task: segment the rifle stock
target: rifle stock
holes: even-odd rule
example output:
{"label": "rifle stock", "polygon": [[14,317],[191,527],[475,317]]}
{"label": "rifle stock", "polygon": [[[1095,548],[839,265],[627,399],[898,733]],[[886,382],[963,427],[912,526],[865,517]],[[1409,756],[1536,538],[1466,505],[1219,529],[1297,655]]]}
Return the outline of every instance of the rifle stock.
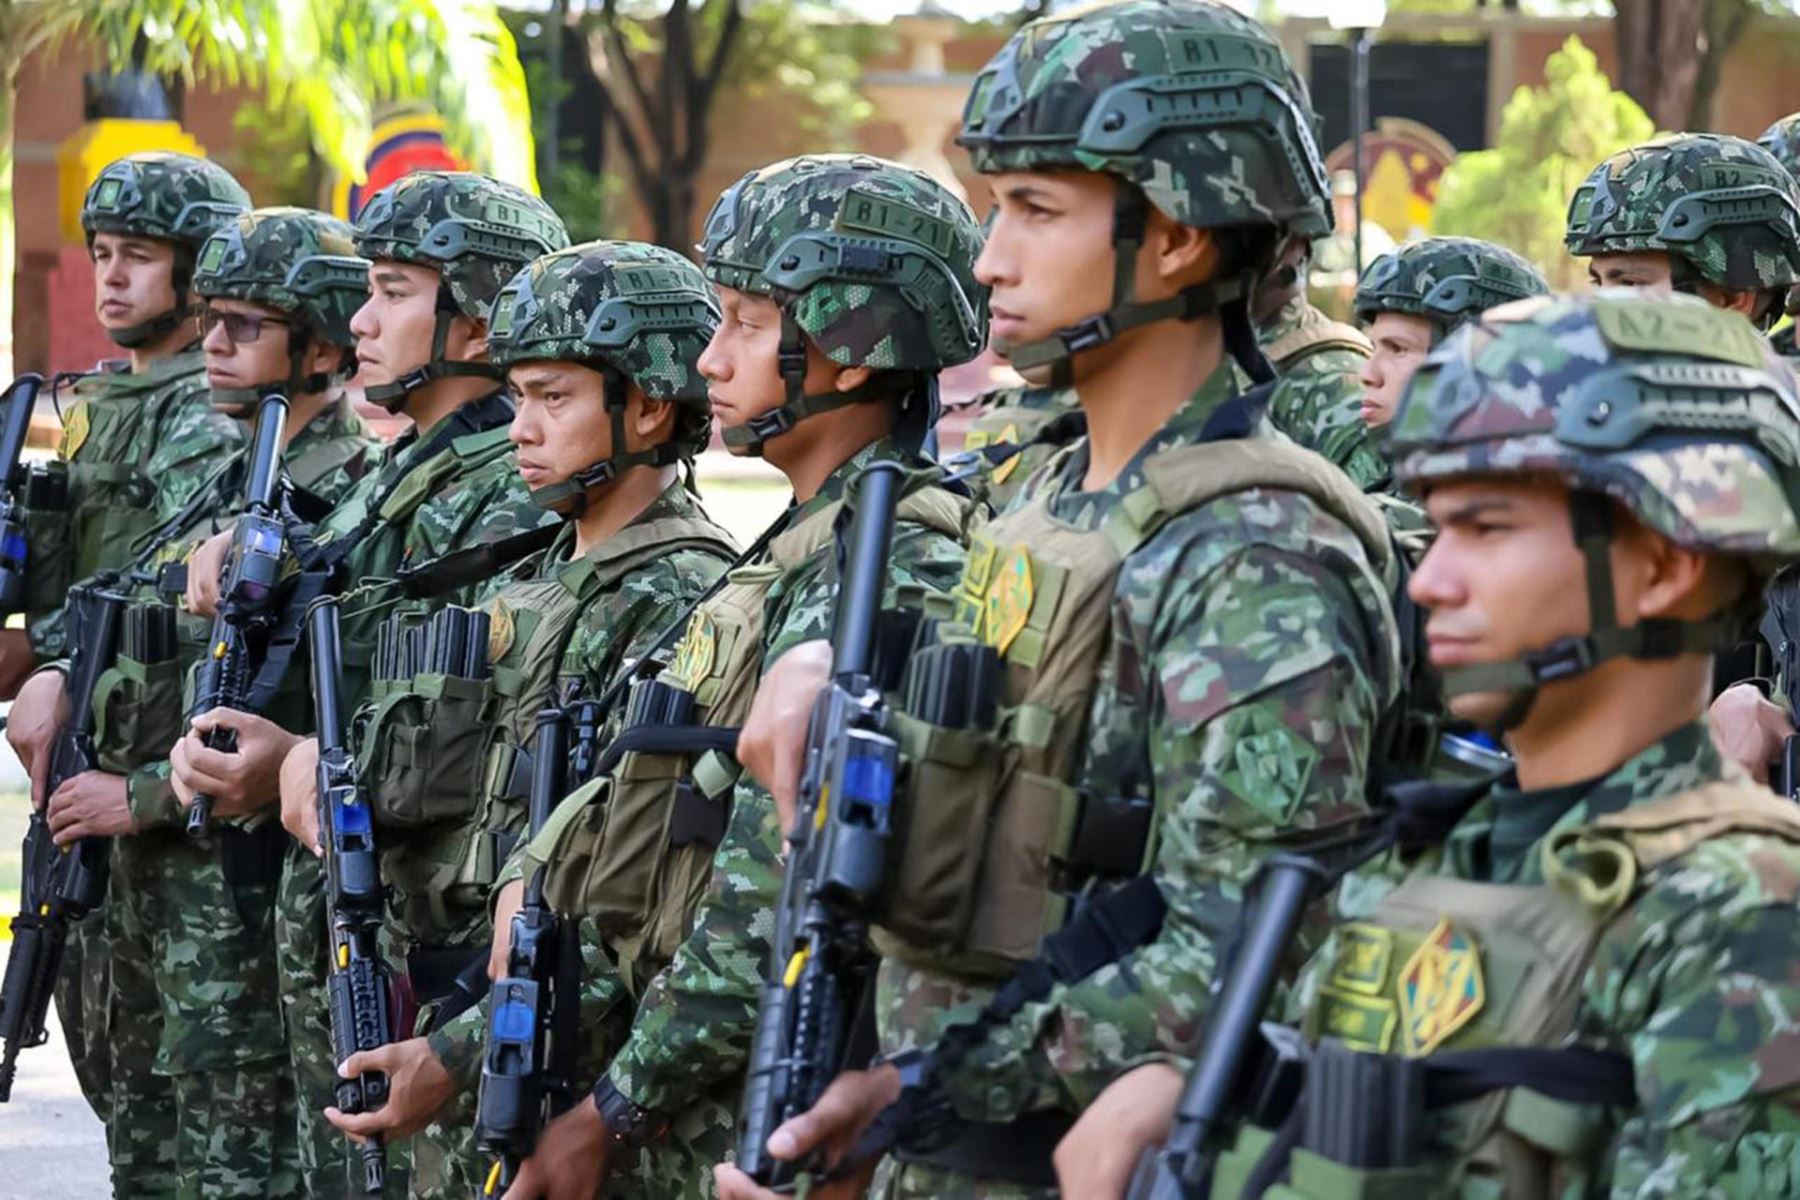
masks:
{"label": "rifle stock", "polygon": [[[274,594],[281,577],[286,536],[276,501],[288,405],[282,397],[269,397],[259,407],[248,467],[244,510],[238,516],[221,579],[220,598],[207,653],[199,667],[192,718],[218,707],[248,709],[250,687],[264,637],[275,618]],[[187,831],[193,837],[203,836],[209,827],[213,798],[197,793],[188,814]],[[236,752],[235,733],[217,728],[206,735],[207,747],[229,753]]]}
{"label": "rifle stock", "polygon": [[[341,1063],[353,1053],[376,1049],[393,1041],[398,1006],[392,971],[381,955],[379,941],[385,900],[369,804],[358,783],[358,769],[348,750],[339,684],[342,658],[337,600],[326,597],[315,604],[309,616],[312,657],[312,684],[319,738],[317,784],[320,835],[325,853],[326,879],[325,901],[329,951],[328,997],[334,1061]],[[385,1073],[368,1071],[336,1083],[334,1100],[340,1111],[354,1114],[377,1110],[387,1101],[389,1081]],[[366,1194],[380,1195],[385,1179],[385,1151],[379,1136],[362,1143]]]}
{"label": "rifle stock", "polygon": [[816,1161],[795,1163],[774,1159],[765,1148],[769,1137],[783,1122],[810,1109],[843,1067],[867,954],[864,942],[869,915],[884,879],[898,747],[887,731],[887,706],[873,678],[876,638],[893,524],[904,477],[898,464],[878,463],[862,474],[835,617],[833,678],[812,709],[796,821],[787,836],[789,851],[737,1132],[737,1164],[762,1185],[787,1190],[819,1165]]}
{"label": "rifle stock", "polygon": [[[82,838],[61,849],[53,843],[45,809],[33,808],[22,850],[21,910],[12,923],[13,940],[0,991],[0,1103],[9,1099],[20,1050],[46,1041],[45,1020],[71,925],[100,905],[107,889],[109,842],[102,838]],[[64,781],[95,766],[93,695],[100,675],[112,664],[126,598],[97,587],[77,587],[68,599],[71,662],[65,689],[71,714],[49,751],[51,760],[45,799]]]}

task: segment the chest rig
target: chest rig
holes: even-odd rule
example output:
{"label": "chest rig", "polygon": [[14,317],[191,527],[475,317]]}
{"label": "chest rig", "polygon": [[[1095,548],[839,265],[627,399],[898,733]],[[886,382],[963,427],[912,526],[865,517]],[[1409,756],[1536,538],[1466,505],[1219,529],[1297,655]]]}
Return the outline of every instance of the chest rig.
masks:
{"label": "chest rig", "polygon": [[[1617,1044],[1567,1048],[1585,998],[1587,969],[1605,940],[1630,935],[1629,911],[1652,877],[1714,838],[1765,835],[1800,844],[1800,814],[1765,790],[1739,776],[1642,804],[1551,835],[1543,847],[1544,885],[1498,885],[1427,874],[1413,876],[1389,895],[1368,919],[1335,929],[1311,976],[1302,1031],[1338,1065],[1360,1070],[1410,1059],[1423,1067],[1412,1108],[1414,1152],[1377,1169],[1360,1168],[1310,1143],[1328,1123],[1311,1119],[1289,1166],[1290,1184],[1267,1194],[1301,1199],[1336,1195],[1344,1180],[1412,1182],[1418,1195],[1489,1198],[1583,1194],[1596,1183],[1618,1120],[1634,1102],[1626,1030],[1617,1031]],[[1479,1062],[1484,1086],[1437,1097],[1436,1078]],[[1245,1177],[1243,1148],[1267,1144],[1259,1131],[1250,1131],[1233,1165],[1228,1154],[1213,1188]],[[1608,1095],[1610,1109],[1574,1098],[1583,1089]],[[1602,1065],[1617,1078],[1602,1087]],[[1316,1051],[1309,1078],[1321,1065]]]}
{"label": "chest rig", "polygon": [[729,558],[730,536],[699,514],[665,517],[626,527],[577,562],[549,563],[533,578],[514,583],[484,605],[485,667],[475,678],[429,673],[375,685],[364,738],[372,780],[373,811],[378,827],[401,838],[397,854],[385,855],[384,871],[395,883],[396,909],[409,930],[423,938],[459,922],[448,915],[453,907],[485,912],[487,892],[522,831],[532,769],[529,744],[538,710],[553,700],[560,682],[585,670],[567,657],[584,609],[657,558],[690,549]]}
{"label": "chest rig", "polygon": [[[713,851],[723,837],[740,768],[733,755],[736,733],[747,714],[763,669],[769,597],[776,582],[830,550],[842,503],[827,504],[771,540],[764,554],[730,572],[723,586],[696,609],[666,671],[635,690],[607,772],[583,785],[552,817],[531,847],[530,858],[545,867],[546,896],[557,910],[592,917],[616,947],[628,985],[647,983],[683,940],[709,879]],[[925,485],[902,497],[896,517],[960,539],[968,503],[938,487]]]}
{"label": "chest rig", "polygon": [[[957,975],[998,978],[1037,954],[1044,936],[1062,927],[1075,899],[1139,875],[1155,853],[1156,799],[1150,794],[1144,736],[1148,699],[1118,673],[1113,602],[1125,562],[1172,519],[1222,496],[1268,487],[1299,492],[1350,527],[1365,547],[1382,593],[1393,566],[1385,529],[1359,492],[1320,457],[1285,442],[1240,436],[1174,447],[1143,463],[1143,480],[1096,529],[1081,529],[1052,514],[1050,481],[1069,461],[1058,457],[1028,486],[1029,497],[975,535],[954,600],[955,621],[939,631],[942,655],[967,661],[960,675],[993,681],[988,698],[959,698],[945,709],[939,686],[920,686],[919,672],[940,672],[930,654],[914,655],[894,722],[905,757],[900,849],[894,888],[876,935],[883,954]],[[1090,720],[1102,688],[1118,699],[1104,730]]]}

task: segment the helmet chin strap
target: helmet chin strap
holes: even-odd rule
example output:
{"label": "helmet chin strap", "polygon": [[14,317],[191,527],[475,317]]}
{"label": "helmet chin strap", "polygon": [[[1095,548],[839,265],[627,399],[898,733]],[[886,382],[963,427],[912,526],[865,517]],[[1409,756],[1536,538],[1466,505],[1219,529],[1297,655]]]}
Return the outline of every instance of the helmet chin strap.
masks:
{"label": "helmet chin strap", "polygon": [[784,387],[785,401],[780,407],[751,419],[739,426],[724,429],[721,436],[727,447],[760,457],[765,442],[789,431],[802,419],[859,403],[890,399],[900,386],[886,373],[875,375],[862,384],[850,389],[809,395],[805,390],[807,356],[803,331],[785,306],[781,313],[781,338],[778,355],[778,365]]}
{"label": "helmet chin strap", "polygon": [[681,449],[675,437],[655,446],[637,452],[621,452],[627,442],[625,420],[629,397],[629,385],[623,374],[610,366],[602,366],[604,405],[610,422],[612,455],[573,474],[567,479],[529,491],[530,498],[537,507],[574,521],[586,512],[592,492],[620,477],[625,471],[638,466],[660,467],[682,461]]}
{"label": "helmet chin strap", "polygon": [[1503,732],[1523,723],[1542,686],[1586,674],[1607,660],[1625,657],[1647,660],[1665,660],[1692,653],[1711,653],[1731,643],[1738,623],[1729,617],[1715,617],[1701,622],[1649,617],[1627,628],[1617,622],[1610,554],[1613,532],[1613,509],[1601,493],[1572,492],[1569,499],[1573,536],[1584,558],[1591,632],[1562,638],[1516,659],[1449,668],[1442,672],[1443,693],[1448,697],[1478,693],[1510,693],[1512,698],[1494,725]]}
{"label": "helmet chin strap", "polygon": [[1073,386],[1073,358],[1081,352],[1109,343],[1126,331],[1163,320],[1191,321],[1217,314],[1224,318],[1227,351],[1258,384],[1274,379],[1272,371],[1257,345],[1248,313],[1250,275],[1193,284],[1162,300],[1142,303],[1135,301],[1137,257],[1146,236],[1150,203],[1140,188],[1120,180],[1115,191],[1112,242],[1115,267],[1110,308],[1058,331],[1047,338],[1014,346],[1006,354],[1012,366],[1022,372],[1049,366],[1053,387]]}
{"label": "helmet chin strap", "polygon": [[305,373],[305,360],[310,349],[311,336],[303,331],[299,336],[297,345],[290,345],[288,374],[285,379],[248,388],[214,388],[211,393],[212,408],[222,414],[239,418],[251,416],[263,400],[273,396],[279,396],[291,400],[299,396],[322,392],[330,386],[333,377],[325,372]]}
{"label": "helmet chin strap", "polygon": [[451,323],[460,312],[447,283],[440,282],[437,297],[432,348],[427,362],[388,383],[367,385],[364,397],[390,413],[400,413],[410,395],[438,379],[460,377],[478,377],[498,382],[504,380],[504,372],[492,364],[446,360],[445,356]]}

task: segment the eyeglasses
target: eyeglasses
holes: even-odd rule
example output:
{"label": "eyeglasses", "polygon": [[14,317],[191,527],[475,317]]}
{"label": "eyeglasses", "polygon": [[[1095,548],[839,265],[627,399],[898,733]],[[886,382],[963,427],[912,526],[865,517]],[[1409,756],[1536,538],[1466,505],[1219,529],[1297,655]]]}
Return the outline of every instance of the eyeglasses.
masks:
{"label": "eyeglasses", "polygon": [[284,318],[223,311],[208,307],[200,309],[197,320],[202,338],[206,337],[216,328],[222,326],[227,339],[236,346],[254,343],[260,337],[265,324],[291,326],[292,322]]}

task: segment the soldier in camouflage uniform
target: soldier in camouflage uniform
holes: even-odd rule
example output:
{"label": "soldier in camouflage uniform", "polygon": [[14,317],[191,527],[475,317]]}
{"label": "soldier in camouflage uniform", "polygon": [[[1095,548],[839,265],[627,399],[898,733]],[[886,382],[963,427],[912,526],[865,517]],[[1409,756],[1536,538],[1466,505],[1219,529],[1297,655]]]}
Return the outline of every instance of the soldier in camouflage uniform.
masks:
{"label": "soldier in camouflage uniform", "polygon": [[[768,1143],[775,1158],[853,1142],[858,1128],[907,1082],[953,1109],[929,1131],[907,1128],[875,1178],[875,1194],[890,1197],[1043,1197],[1055,1194],[1047,1161],[1057,1136],[1119,1069],[1191,1035],[1244,891],[1276,836],[1362,815],[1374,732],[1398,690],[1399,648],[1389,596],[1395,569],[1387,531],[1358,489],[1332,464],[1278,436],[1261,412],[1268,386],[1240,393],[1237,371],[1256,368],[1244,295],[1269,266],[1283,232],[1323,221],[1311,128],[1290,63],[1266,28],[1223,4],[1114,0],[1027,24],[979,75],[960,136],[997,203],[978,271],[991,288],[995,344],[1014,361],[1066,360],[1088,419],[1088,438],[1038,471],[1007,512],[972,537],[946,645],[987,646],[1001,661],[994,724],[938,732],[926,713],[898,712],[908,757],[894,811],[902,858],[875,922],[880,1043],[899,1059],[841,1077],[812,1111],[781,1127]],[[797,659],[779,664],[739,745],[763,776],[794,753],[780,720],[811,703],[823,674]],[[911,1054],[982,1011],[1010,975],[1015,981],[958,1051],[922,1062]],[[718,1167],[721,1197],[768,1196],[733,1166]],[[1055,333],[1099,329],[1099,345]]]}
{"label": "soldier in camouflage uniform", "polygon": [[[179,154],[147,153],[116,160],[101,171],[84,199],[81,218],[95,268],[96,318],[130,357],[78,382],[75,403],[65,414],[57,467],[67,482],[67,500],[26,512],[30,546],[26,631],[0,631],[0,672],[9,695],[33,660],[55,660],[64,653],[62,605],[71,584],[127,563],[143,535],[183,506],[216,470],[218,459],[243,444],[238,425],[210,409],[189,303],[190,280],[198,248],[215,228],[251,207],[246,191],[217,164]],[[111,1131],[115,1109],[169,1113],[168,1082],[151,1076],[156,1014],[142,946],[105,948],[104,915],[96,912],[78,926],[67,943],[56,990],[58,1016],[84,1096]],[[34,802],[42,804],[48,747],[57,731],[62,672],[45,670],[22,690],[9,715],[7,737],[34,778]],[[116,806],[78,803],[67,795],[51,811],[58,839],[127,832],[131,815]],[[108,1137],[117,1177],[131,1170],[131,1150]],[[136,1002],[115,1014],[115,1003]],[[116,972],[123,990],[111,987]]]}
{"label": "soldier in camouflage uniform", "polygon": [[[1649,297],[1609,289],[1592,298],[1530,300],[1484,316],[1432,353],[1402,402],[1391,433],[1397,475],[1425,499],[1442,533],[1411,581],[1415,599],[1431,608],[1432,655],[1461,714],[1510,733],[1518,765],[1368,919],[1339,927],[1303,976],[1294,1007],[1309,1038],[1331,1037],[1366,1056],[1405,1055],[1448,1070],[1455,1051],[1480,1047],[1494,1089],[1475,1101],[1426,1112],[1423,1157],[1372,1175],[1326,1157],[1304,1141],[1293,1153],[1283,1197],[1363,1196],[1369,1186],[1415,1196],[1763,1197],[1790,1194],[1800,1139],[1800,1091],[1790,1045],[1800,986],[1792,966],[1800,946],[1800,814],[1720,758],[1703,721],[1713,653],[1754,608],[1757,580],[1800,556],[1800,389],[1748,320],[1681,296]],[[1136,1151],[1167,1120],[1179,1077],[1160,1066],[1127,1076],[1098,1103],[1058,1156],[1069,1195],[1117,1197]],[[1266,1131],[1247,1130],[1218,1166],[1215,1196],[1269,1143]],[[1564,1055],[1533,1063],[1501,1047],[1560,1047]],[[1571,1098],[1569,1084],[1594,1086],[1588,1099]],[[1105,1177],[1082,1159],[1111,1161]]]}
{"label": "soldier in camouflage uniform", "polygon": [[[719,198],[706,223],[702,268],[721,293],[722,324],[700,362],[729,448],[765,456],[793,484],[796,502],[779,533],[697,611],[658,686],[705,725],[740,725],[761,672],[791,647],[828,633],[839,578],[832,531],[858,474],[875,461],[913,464],[893,535],[889,590],[947,587],[961,561],[961,535],[970,504],[939,487],[918,452],[933,419],[937,371],[973,359],[985,341],[984,315],[973,270],[981,234],[968,206],[921,171],[862,155],[809,155],[752,171]],[[549,1126],[507,1197],[592,1196],[610,1172],[604,1194],[658,1200],[711,1196],[708,1166],[728,1151],[778,886],[781,832],[772,800],[724,753],[627,754],[613,775],[575,794],[530,848],[529,863],[546,863],[547,895],[601,921],[614,971],[589,982],[584,1013],[608,998],[627,1022],[595,1093]],[[655,886],[628,895],[581,881],[608,877],[647,842],[597,818],[612,811],[649,811],[650,837],[668,842]],[[687,847],[660,833],[665,814],[690,814],[709,834]]]}
{"label": "soldier in camouflage uniform", "polygon": [[[403,797],[383,788],[391,748],[421,735],[404,714],[391,721],[370,751],[376,835],[383,849],[384,880],[393,885],[396,923],[410,942],[476,948],[485,963],[491,939],[488,878],[456,869],[478,840],[492,839],[498,861],[524,834],[531,737],[539,708],[578,695],[597,697],[698,599],[736,553],[728,534],[710,522],[682,479],[712,432],[705,383],[695,364],[717,324],[717,304],[706,278],[685,258],[663,248],[628,242],[593,242],[542,258],[501,292],[490,331],[489,360],[507,370],[519,406],[511,428],[521,471],[535,501],[565,520],[549,548],[507,574],[479,606],[491,619],[492,694],[484,700],[434,706],[428,737],[439,747],[464,738],[484,749],[479,772],[443,776],[432,807],[441,817],[426,831],[384,829],[384,814]],[[424,1129],[412,1142],[412,1193],[421,1196],[477,1195],[488,1170],[477,1153],[471,1126],[487,1025],[486,1004],[474,1006],[431,1034],[351,1057],[345,1071],[382,1070],[396,1081],[384,1106],[370,1115],[326,1114],[343,1131],[393,1140]],[[607,947],[591,924],[583,928],[590,981],[611,981]],[[589,1029],[604,1033],[609,996],[600,996]],[[435,877],[421,876],[419,863],[452,863]],[[582,1069],[590,1085],[604,1060],[589,1060]],[[421,837],[440,843],[420,852]]]}
{"label": "soldier in camouflage uniform", "polygon": [[[1758,138],[1758,143],[1782,164],[1796,179],[1800,179],[1800,112],[1782,118],[1770,125]],[[1792,362],[1800,361],[1800,348],[1796,344],[1796,322],[1790,319],[1783,322],[1771,335],[1771,340],[1779,352]],[[1785,305],[1787,315],[1791,318],[1800,313],[1800,286],[1789,290]]]}
{"label": "soldier in camouflage uniform", "polygon": [[1269,418],[1276,428],[1307,448],[1314,449],[1346,471],[1357,485],[1367,488],[1377,485],[1387,472],[1378,447],[1361,418],[1359,376],[1372,352],[1370,341],[1360,329],[1332,319],[1312,304],[1306,294],[1309,233],[1288,237],[1272,268],[1258,281],[1251,306],[1260,344],[1280,381],[1269,402]]}
{"label": "soldier in camouflage uniform", "polygon": [[[490,304],[518,269],[568,243],[562,223],[542,201],[511,185],[474,173],[416,172],[376,193],[355,221],[355,250],[370,261],[370,300],[351,318],[366,396],[414,422],[313,531],[312,568],[328,571],[337,590],[377,581],[345,599],[346,705],[363,701],[376,624],[388,615],[393,596],[381,585],[403,566],[427,568],[460,549],[494,545],[554,518],[534,505],[518,474],[506,430],[514,411],[485,352]],[[309,805],[283,806],[283,824],[301,840],[286,850],[276,904],[275,931],[281,997],[298,1100],[299,1153],[309,1194],[335,1200],[362,1179],[360,1163],[343,1137],[321,1117],[336,1077],[325,1005],[325,946],[321,867],[311,851]],[[175,748],[174,783],[184,803],[198,786],[214,798],[218,813],[253,810],[271,802],[284,760],[303,740],[269,719],[220,711],[201,720],[236,730],[238,754],[222,756],[191,733]],[[195,555],[189,575],[189,603],[201,614],[213,610],[224,541],[217,537]],[[451,576],[436,599],[468,602],[492,566],[470,581]],[[308,739],[294,769],[309,789],[315,744]],[[305,682],[292,671],[287,682],[303,708]],[[389,1172],[396,1192],[404,1193],[405,1171]],[[436,998],[444,982],[436,979],[423,997]]]}

